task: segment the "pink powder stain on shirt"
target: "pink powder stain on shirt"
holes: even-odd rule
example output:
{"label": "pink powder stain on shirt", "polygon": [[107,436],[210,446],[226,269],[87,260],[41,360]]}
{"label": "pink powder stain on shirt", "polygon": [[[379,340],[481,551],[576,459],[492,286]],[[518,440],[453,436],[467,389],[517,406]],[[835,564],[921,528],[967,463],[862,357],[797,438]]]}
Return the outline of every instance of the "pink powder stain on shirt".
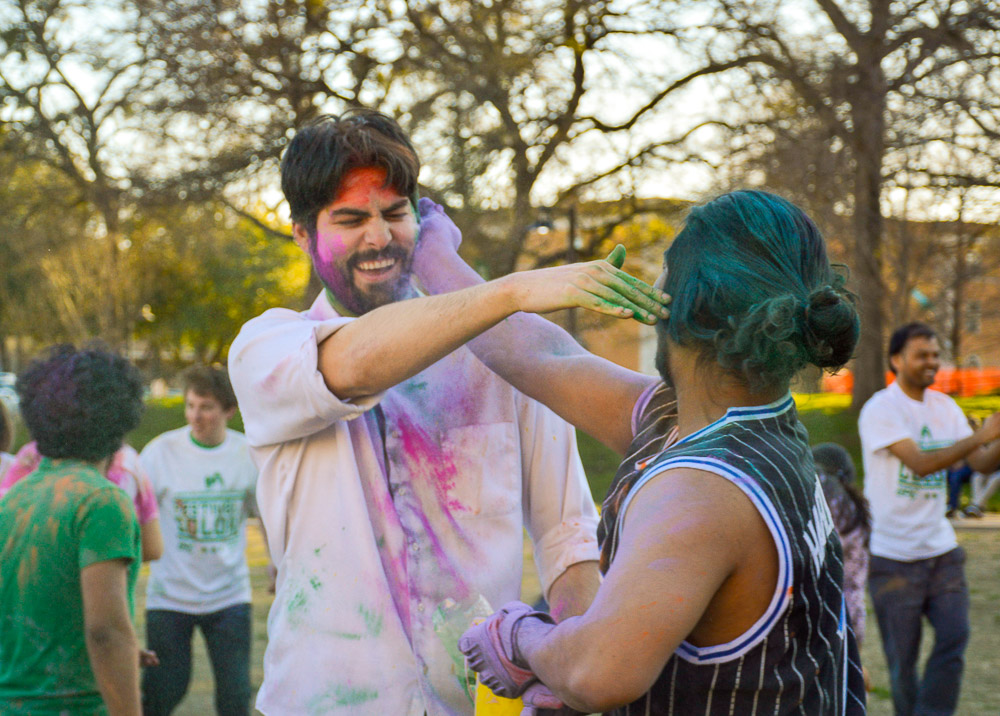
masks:
{"label": "pink powder stain on shirt", "polygon": [[441,444],[406,418],[402,418],[398,421],[400,425],[400,438],[403,448],[416,472],[422,476],[427,478],[434,488],[440,503],[449,511],[470,512],[471,508],[449,494],[455,489],[458,476],[453,460]]}

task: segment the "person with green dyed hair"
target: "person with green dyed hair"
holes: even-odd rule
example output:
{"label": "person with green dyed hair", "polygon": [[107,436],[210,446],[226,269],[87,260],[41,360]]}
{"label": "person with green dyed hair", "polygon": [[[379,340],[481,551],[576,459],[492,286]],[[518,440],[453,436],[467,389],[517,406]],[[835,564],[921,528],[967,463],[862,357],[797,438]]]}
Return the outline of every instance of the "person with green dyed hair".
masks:
{"label": "person with green dyed hair", "polygon": [[[740,190],[692,209],[683,230],[669,247],[659,286],[672,296],[670,316],[657,322],[659,382],[604,363],[575,344],[568,336],[529,317],[510,320],[472,341],[472,350],[501,376],[628,456],[616,476],[602,513],[602,586],[587,613],[556,625],[524,604],[513,602],[464,636],[460,645],[485,683],[504,696],[525,695],[531,703],[552,707],[552,698],[582,712],[651,713],[709,712],[718,704],[735,713],[864,713],[865,695],[856,643],[846,616],[842,587],[842,553],[788,386],[794,374],[807,364],[834,369],[849,360],[859,334],[859,319],[842,275],[829,264],[822,235],[810,219],[790,202],[765,192]],[[455,259],[456,229],[442,239],[425,236],[414,262],[417,274],[431,290],[447,290],[474,281]],[[609,259],[619,266],[623,257],[617,251]]]}
{"label": "person with green dyed hair", "polygon": [[683,231],[665,254],[664,290],[672,297],[670,321],[659,321],[658,371],[664,373],[670,343],[694,349],[706,363],[713,362],[756,393],[785,392],[793,376],[809,363],[825,369],[840,367],[850,358],[859,334],[859,318],[844,287],[845,276],[831,268],[819,229],[800,209],[778,196],[761,191],[737,191],[691,210]]}

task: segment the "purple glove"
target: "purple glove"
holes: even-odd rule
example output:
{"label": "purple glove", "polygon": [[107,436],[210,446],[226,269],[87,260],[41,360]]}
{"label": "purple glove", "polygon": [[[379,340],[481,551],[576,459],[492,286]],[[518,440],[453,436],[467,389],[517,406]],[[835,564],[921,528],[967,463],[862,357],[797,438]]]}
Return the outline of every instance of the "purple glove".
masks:
{"label": "purple glove", "polygon": [[582,716],[582,713],[564,705],[542,682],[535,680],[530,684],[521,697],[524,705],[520,716]]}
{"label": "purple glove", "polygon": [[532,672],[523,667],[515,642],[516,632],[519,622],[527,618],[537,619],[549,624],[554,624],[552,618],[545,613],[534,611],[528,605],[515,600],[505,605],[485,621],[468,629],[459,640],[459,649],[466,655],[470,667],[480,674],[480,680],[497,695],[512,698],[520,697],[535,679]]}
{"label": "purple glove", "polygon": [[413,255],[413,272],[420,282],[434,292],[449,290],[448,278],[454,270],[449,267],[454,263],[465,264],[456,254],[462,239],[461,233],[444,211],[443,207],[426,198],[421,198],[418,203],[420,215],[420,233]]}
{"label": "purple glove", "polygon": [[434,244],[457,252],[462,240],[462,233],[446,213],[443,206],[437,204],[428,198],[423,197],[418,200],[419,223],[420,229],[420,243]]}

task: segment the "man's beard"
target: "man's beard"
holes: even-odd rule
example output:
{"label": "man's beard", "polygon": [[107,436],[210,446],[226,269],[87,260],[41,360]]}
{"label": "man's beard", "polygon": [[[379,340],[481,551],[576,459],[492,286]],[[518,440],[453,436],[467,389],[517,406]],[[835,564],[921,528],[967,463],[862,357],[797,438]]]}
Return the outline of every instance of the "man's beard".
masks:
{"label": "man's beard", "polygon": [[[319,277],[325,286],[343,306],[358,315],[362,315],[376,308],[408,297],[411,291],[410,282],[412,271],[412,253],[396,245],[391,245],[380,251],[367,251],[354,254],[342,264],[331,263],[323,264],[319,262],[314,247],[313,254],[313,263]],[[382,259],[395,259],[400,268],[399,276],[393,281],[370,285],[368,291],[363,291],[354,283],[354,271],[359,263],[367,261],[376,261]]]}

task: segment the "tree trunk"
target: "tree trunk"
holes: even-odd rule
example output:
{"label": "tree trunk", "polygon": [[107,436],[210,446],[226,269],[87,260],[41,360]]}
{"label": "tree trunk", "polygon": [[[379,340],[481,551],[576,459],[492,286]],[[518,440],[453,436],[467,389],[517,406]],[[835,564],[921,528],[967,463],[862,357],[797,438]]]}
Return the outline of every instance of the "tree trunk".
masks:
{"label": "tree trunk", "polygon": [[882,238],[884,224],[880,205],[885,137],[885,99],[884,82],[877,61],[859,62],[858,91],[851,101],[854,124],[854,215],[856,284],[860,301],[861,332],[855,358],[852,409],[859,410],[872,395],[885,386],[885,363],[883,319]]}

